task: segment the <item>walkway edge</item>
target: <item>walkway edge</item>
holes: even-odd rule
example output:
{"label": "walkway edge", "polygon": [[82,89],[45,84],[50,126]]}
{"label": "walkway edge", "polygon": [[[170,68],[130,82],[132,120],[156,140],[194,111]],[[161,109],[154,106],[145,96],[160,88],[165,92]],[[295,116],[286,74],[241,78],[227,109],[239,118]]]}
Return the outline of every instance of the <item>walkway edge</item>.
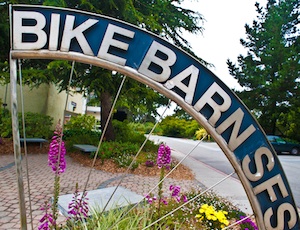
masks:
{"label": "walkway edge", "polygon": [[[249,201],[242,185],[240,181],[235,178],[231,177],[224,182],[214,187],[213,191],[217,194],[227,199],[239,208],[239,209],[247,214],[251,215],[253,212]],[[194,158],[189,156],[182,163],[187,167],[191,169],[195,176],[195,179],[206,187],[208,188],[219,182],[221,180],[226,177],[226,174]],[[186,155],[176,150],[172,150],[172,156],[179,161]]]}

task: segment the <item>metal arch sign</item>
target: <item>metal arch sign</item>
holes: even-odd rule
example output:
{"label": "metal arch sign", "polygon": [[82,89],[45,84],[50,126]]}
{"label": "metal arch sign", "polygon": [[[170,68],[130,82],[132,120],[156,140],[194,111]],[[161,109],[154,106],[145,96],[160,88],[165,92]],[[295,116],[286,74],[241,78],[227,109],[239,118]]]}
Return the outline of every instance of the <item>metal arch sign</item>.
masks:
{"label": "metal arch sign", "polygon": [[58,8],[37,6],[13,5],[10,10],[11,18],[11,55],[12,65],[16,59],[27,58],[31,59],[42,58],[74,60],[118,71],[150,86],[174,101],[182,107],[209,131],[222,149],[233,166],[241,180],[258,221],[259,229],[300,229],[298,212],[286,177],[275,153],[265,136],[259,125],[244,105],[231,90],[212,73],[191,56],[164,40],[144,30],[121,21],[99,15],[74,10]]}

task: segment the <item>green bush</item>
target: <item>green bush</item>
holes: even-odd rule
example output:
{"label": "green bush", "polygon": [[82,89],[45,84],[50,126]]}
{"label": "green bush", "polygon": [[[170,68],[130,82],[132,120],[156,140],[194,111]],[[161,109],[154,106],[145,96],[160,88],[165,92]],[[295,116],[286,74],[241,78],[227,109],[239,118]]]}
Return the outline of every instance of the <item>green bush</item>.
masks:
{"label": "green bush", "polygon": [[133,170],[137,168],[139,164],[139,163],[135,161],[135,162],[132,163],[134,157],[132,155],[126,154],[122,154],[124,155],[119,155],[119,156],[114,158],[114,162],[117,163],[118,167],[122,167],[126,168],[130,166],[131,165],[130,169]]}
{"label": "green bush", "polygon": [[[111,141],[109,142],[103,142],[101,145],[98,156],[100,158],[108,159],[111,158],[116,158],[120,156],[127,155],[135,155],[137,152],[139,148],[140,147],[136,144],[128,142],[121,142]],[[93,153],[92,152],[91,157],[94,157],[95,153]]]}
{"label": "green bush", "polygon": [[[141,123],[131,122],[128,125],[130,129],[141,134],[149,134],[152,129],[154,125],[154,123],[150,122]],[[154,129],[153,134],[160,135],[162,134],[162,130],[160,126],[156,126],[155,131]]]}
{"label": "green bush", "polygon": [[197,121],[195,120],[188,120],[190,121],[186,121],[185,136],[183,137],[190,138],[194,137],[194,135],[197,129],[198,130],[200,127]]}
{"label": "green bush", "polygon": [[[128,142],[137,144],[140,146],[143,144],[146,138],[144,134],[136,131],[133,128],[132,130],[132,125],[126,121],[121,122],[116,120],[113,120],[113,125],[116,136],[116,141],[121,142]],[[149,142],[148,140],[143,149],[145,151],[157,151],[157,145],[150,141]]]}
{"label": "green bush", "polygon": [[[47,115],[45,115],[37,113],[28,112],[24,114],[25,119],[25,123],[26,137],[30,138],[31,137],[41,137],[47,139],[51,138],[53,132],[51,128],[53,124],[53,118]],[[21,123],[22,116],[23,115],[19,114],[20,134],[21,138],[23,135],[23,127],[21,126],[22,122]]]}
{"label": "green bush", "polygon": [[[53,133],[51,129],[53,122],[53,118],[49,116],[37,113],[27,112],[24,115],[25,123],[26,137],[30,138],[34,137],[38,137],[47,139],[51,138],[52,134]],[[11,115],[9,114],[3,117],[2,116],[2,121],[0,127],[1,136],[7,138],[12,137],[12,126]],[[22,114],[20,112],[18,115],[19,124],[20,136],[23,137],[23,135]]]}
{"label": "green bush", "polygon": [[182,119],[172,116],[167,116],[160,124],[160,125],[162,129],[162,133],[164,136],[177,137],[187,138],[191,138],[194,136],[195,132],[199,127],[199,124],[194,120],[188,120]]}
{"label": "green bush", "polygon": [[7,116],[2,116],[0,124],[0,136],[5,138],[9,138],[12,137],[12,123],[10,114]]}
{"label": "green bush", "polygon": [[67,151],[72,151],[73,149],[73,145],[76,144],[87,144],[94,145],[98,146],[98,143],[100,139],[101,133],[100,131],[96,131],[94,128],[96,123],[96,120],[94,116],[88,115],[79,115],[77,116],[72,116],[68,122],[64,127],[65,127],[64,134],[64,140],[66,141],[66,145]]}
{"label": "green bush", "polygon": [[73,145],[76,144],[86,144],[98,146],[99,141],[100,139],[101,133],[96,131],[88,130],[65,130],[63,139],[64,138],[66,145],[67,152],[68,151],[72,151],[74,150]]}
{"label": "green bush", "polygon": [[86,114],[82,115],[72,116],[66,125],[64,126],[66,130],[79,130],[83,129],[87,130],[91,130],[95,128],[96,120],[96,118],[95,117],[90,115],[84,115]]}

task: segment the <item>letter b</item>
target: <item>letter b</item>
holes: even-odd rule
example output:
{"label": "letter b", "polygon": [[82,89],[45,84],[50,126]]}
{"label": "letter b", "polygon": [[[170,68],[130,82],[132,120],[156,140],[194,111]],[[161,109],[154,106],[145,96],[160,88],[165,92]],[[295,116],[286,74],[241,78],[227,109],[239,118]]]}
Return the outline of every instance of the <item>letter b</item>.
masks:
{"label": "letter b", "polygon": [[[47,40],[47,35],[45,31],[43,31],[43,27],[44,28],[46,24],[46,20],[43,14],[37,12],[25,11],[15,11],[13,15],[13,24],[14,22],[13,31],[13,48],[16,49],[26,50],[27,49],[39,49],[43,48],[46,44]],[[36,41],[23,41],[23,34],[32,35],[36,35],[37,38]],[[33,20],[37,23],[34,25],[23,25],[23,19]]]}
{"label": "letter b", "polygon": [[[149,77],[158,82],[163,82],[167,80],[170,77],[171,73],[171,68],[170,68],[176,61],[176,54],[170,49],[154,41],[150,47],[143,61],[138,70],[140,73],[145,75]],[[159,72],[155,72],[151,67],[153,64],[157,66],[161,69],[160,74]],[[166,58],[161,58],[156,54],[161,53]]]}

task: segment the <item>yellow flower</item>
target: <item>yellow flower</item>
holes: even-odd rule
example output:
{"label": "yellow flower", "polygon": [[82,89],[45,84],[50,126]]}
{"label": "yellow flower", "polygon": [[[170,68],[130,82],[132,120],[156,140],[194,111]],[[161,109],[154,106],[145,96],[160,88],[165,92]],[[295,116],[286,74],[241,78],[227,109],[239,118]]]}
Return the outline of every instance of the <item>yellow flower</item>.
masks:
{"label": "yellow flower", "polygon": [[229,213],[226,211],[221,211],[223,210],[216,211],[214,207],[212,205],[204,204],[200,207],[199,211],[199,215],[198,213],[195,217],[199,219],[201,221],[206,220],[218,225],[222,228],[229,225],[229,220],[228,222],[226,215]]}

